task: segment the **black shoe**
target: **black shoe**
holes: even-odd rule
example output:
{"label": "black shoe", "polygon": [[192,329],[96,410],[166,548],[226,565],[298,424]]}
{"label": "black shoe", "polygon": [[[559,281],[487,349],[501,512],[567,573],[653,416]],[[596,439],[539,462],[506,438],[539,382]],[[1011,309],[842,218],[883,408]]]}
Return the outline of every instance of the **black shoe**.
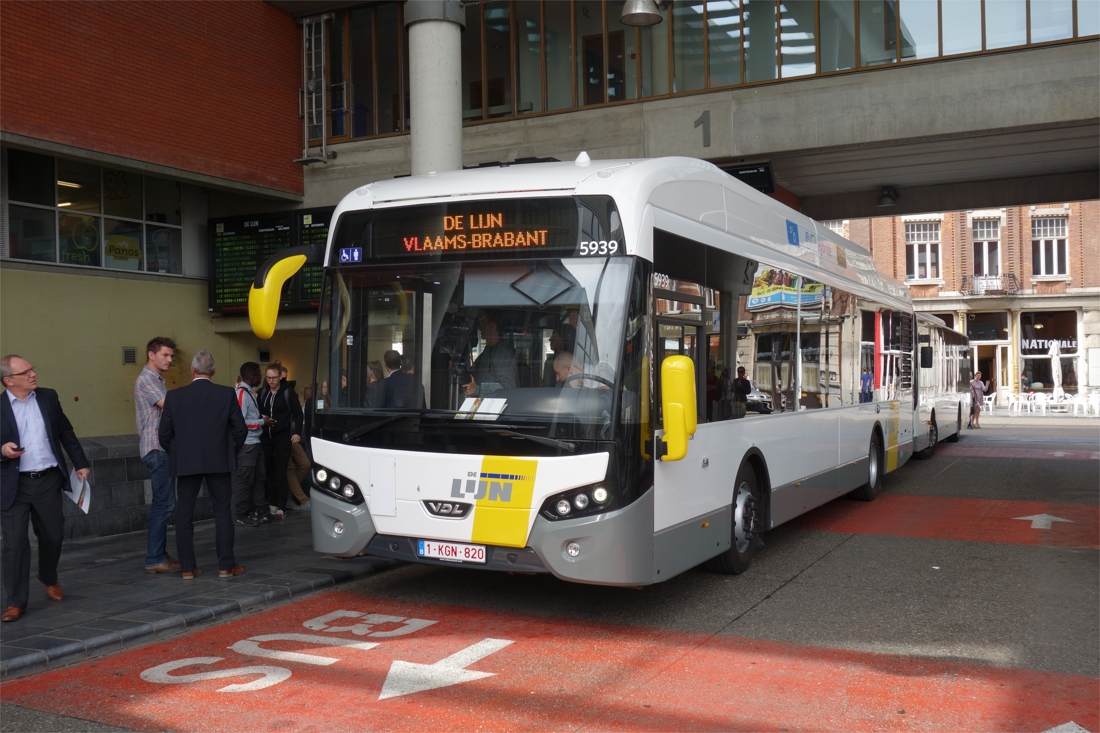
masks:
{"label": "black shoe", "polygon": [[261,515],[256,515],[255,517],[257,525],[271,523],[272,519],[270,514],[263,514]]}

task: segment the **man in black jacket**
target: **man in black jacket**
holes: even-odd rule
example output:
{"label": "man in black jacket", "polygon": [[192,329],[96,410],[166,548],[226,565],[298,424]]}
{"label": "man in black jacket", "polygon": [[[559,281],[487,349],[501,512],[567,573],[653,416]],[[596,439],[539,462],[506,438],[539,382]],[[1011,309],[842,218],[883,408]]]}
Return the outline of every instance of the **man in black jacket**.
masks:
{"label": "man in black jacket", "polygon": [[68,471],[61,447],[67,452],[81,481],[89,475],[89,463],[68,419],[64,416],[56,391],[37,386],[35,369],[17,354],[0,358],[0,379],[7,391],[0,401],[0,531],[2,535],[2,566],[5,595],[5,608],[0,620],[14,622],[24,614],[29,597],[30,549],[28,524],[32,523],[39,542],[39,580],[45,585],[48,599],[59,601],[64,597],[56,574],[64,533],[63,499],[62,492],[68,483]]}
{"label": "man in black jacket", "polygon": [[243,574],[246,570],[236,564],[233,552],[234,528],[230,507],[231,495],[231,473],[236,469],[236,457],[247,436],[247,430],[233,389],[215,384],[210,380],[215,372],[215,362],[210,352],[203,350],[194,355],[191,366],[193,381],[190,385],[167,392],[159,429],[161,447],[168,453],[170,474],[177,479],[176,534],[179,559],[185,581],[202,573],[196,563],[193,541],[193,517],[195,504],[201,484],[205,479],[215,519],[216,547],[219,565],[219,577],[228,578]]}
{"label": "man in black jacket", "polygon": [[267,471],[268,493],[272,516],[278,518],[285,516],[289,489],[287,469],[291,453],[291,445],[300,441],[303,418],[301,406],[293,389],[282,380],[280,365],[271,363],[265,371],[266,388],[260,388],[260,410],[264,420],[264,425],[261,440],[264,450]]}

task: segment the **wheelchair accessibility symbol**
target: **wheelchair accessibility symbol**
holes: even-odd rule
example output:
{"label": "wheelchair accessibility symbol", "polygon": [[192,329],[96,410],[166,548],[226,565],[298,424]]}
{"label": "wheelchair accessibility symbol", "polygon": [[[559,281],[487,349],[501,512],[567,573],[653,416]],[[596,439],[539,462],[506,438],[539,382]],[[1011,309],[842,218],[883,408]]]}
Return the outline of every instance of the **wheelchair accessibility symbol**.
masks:
{"label": "wheelchair accessibility symbol", "polygon": [[357,247],[355,248],[341,248],[339,254],[339,261],[342,263],[358,263],[362,261],[362,248]]}

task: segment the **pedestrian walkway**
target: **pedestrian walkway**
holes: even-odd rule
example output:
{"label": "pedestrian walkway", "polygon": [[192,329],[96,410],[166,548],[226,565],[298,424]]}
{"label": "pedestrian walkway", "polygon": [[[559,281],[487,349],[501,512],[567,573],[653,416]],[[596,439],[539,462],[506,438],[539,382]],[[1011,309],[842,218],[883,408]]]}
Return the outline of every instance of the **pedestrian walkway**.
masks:
{"label": "pedestrian walkway", "polygon": [[[20,621],[0,625],[0,679],[63,664],[190,629],[199,624],[267,607],[317,590],[345,583],[400,564],[394,561],[370,556],[344,560],[322,555],[313,551],[309,512],[295,511],[279,522],[255,528],[236,525],[235,555],[238,563],[248,568],[246,575],[224,580],[218,579],[213,520],[195,524],[195,547],[202,576],[184,582],[180,574],[147,574],[144,570],[146,532],[66,542],[59,567],[59,578],[65,597],[60,603],[46,599],[44,587],[33,579],[27,613]],[[175,555],[174,532],[169,532],[168,551]]]}

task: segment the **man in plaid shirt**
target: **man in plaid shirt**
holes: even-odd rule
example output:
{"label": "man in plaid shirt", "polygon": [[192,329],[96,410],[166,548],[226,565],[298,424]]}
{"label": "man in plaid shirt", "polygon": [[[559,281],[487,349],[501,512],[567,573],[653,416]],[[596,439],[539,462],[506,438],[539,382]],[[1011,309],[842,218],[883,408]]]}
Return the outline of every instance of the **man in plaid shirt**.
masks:
{"label": "man in plaid shirt", "polygon": [[151,476],[152,500],[149,516],[145,569],[147,573],[172,573],[181,571],[180,563],[168,555],[166,549],[167,527],[175,505],[174,483],[169,472],[168,456],[159,443],[159,426],[167,389],[162,374],[170,368],[174,360],[176,345],[171,338],[157,337],[149,341],[147,348],[147,362],[134,385],[134,399],[139,437],[139,453]]}

